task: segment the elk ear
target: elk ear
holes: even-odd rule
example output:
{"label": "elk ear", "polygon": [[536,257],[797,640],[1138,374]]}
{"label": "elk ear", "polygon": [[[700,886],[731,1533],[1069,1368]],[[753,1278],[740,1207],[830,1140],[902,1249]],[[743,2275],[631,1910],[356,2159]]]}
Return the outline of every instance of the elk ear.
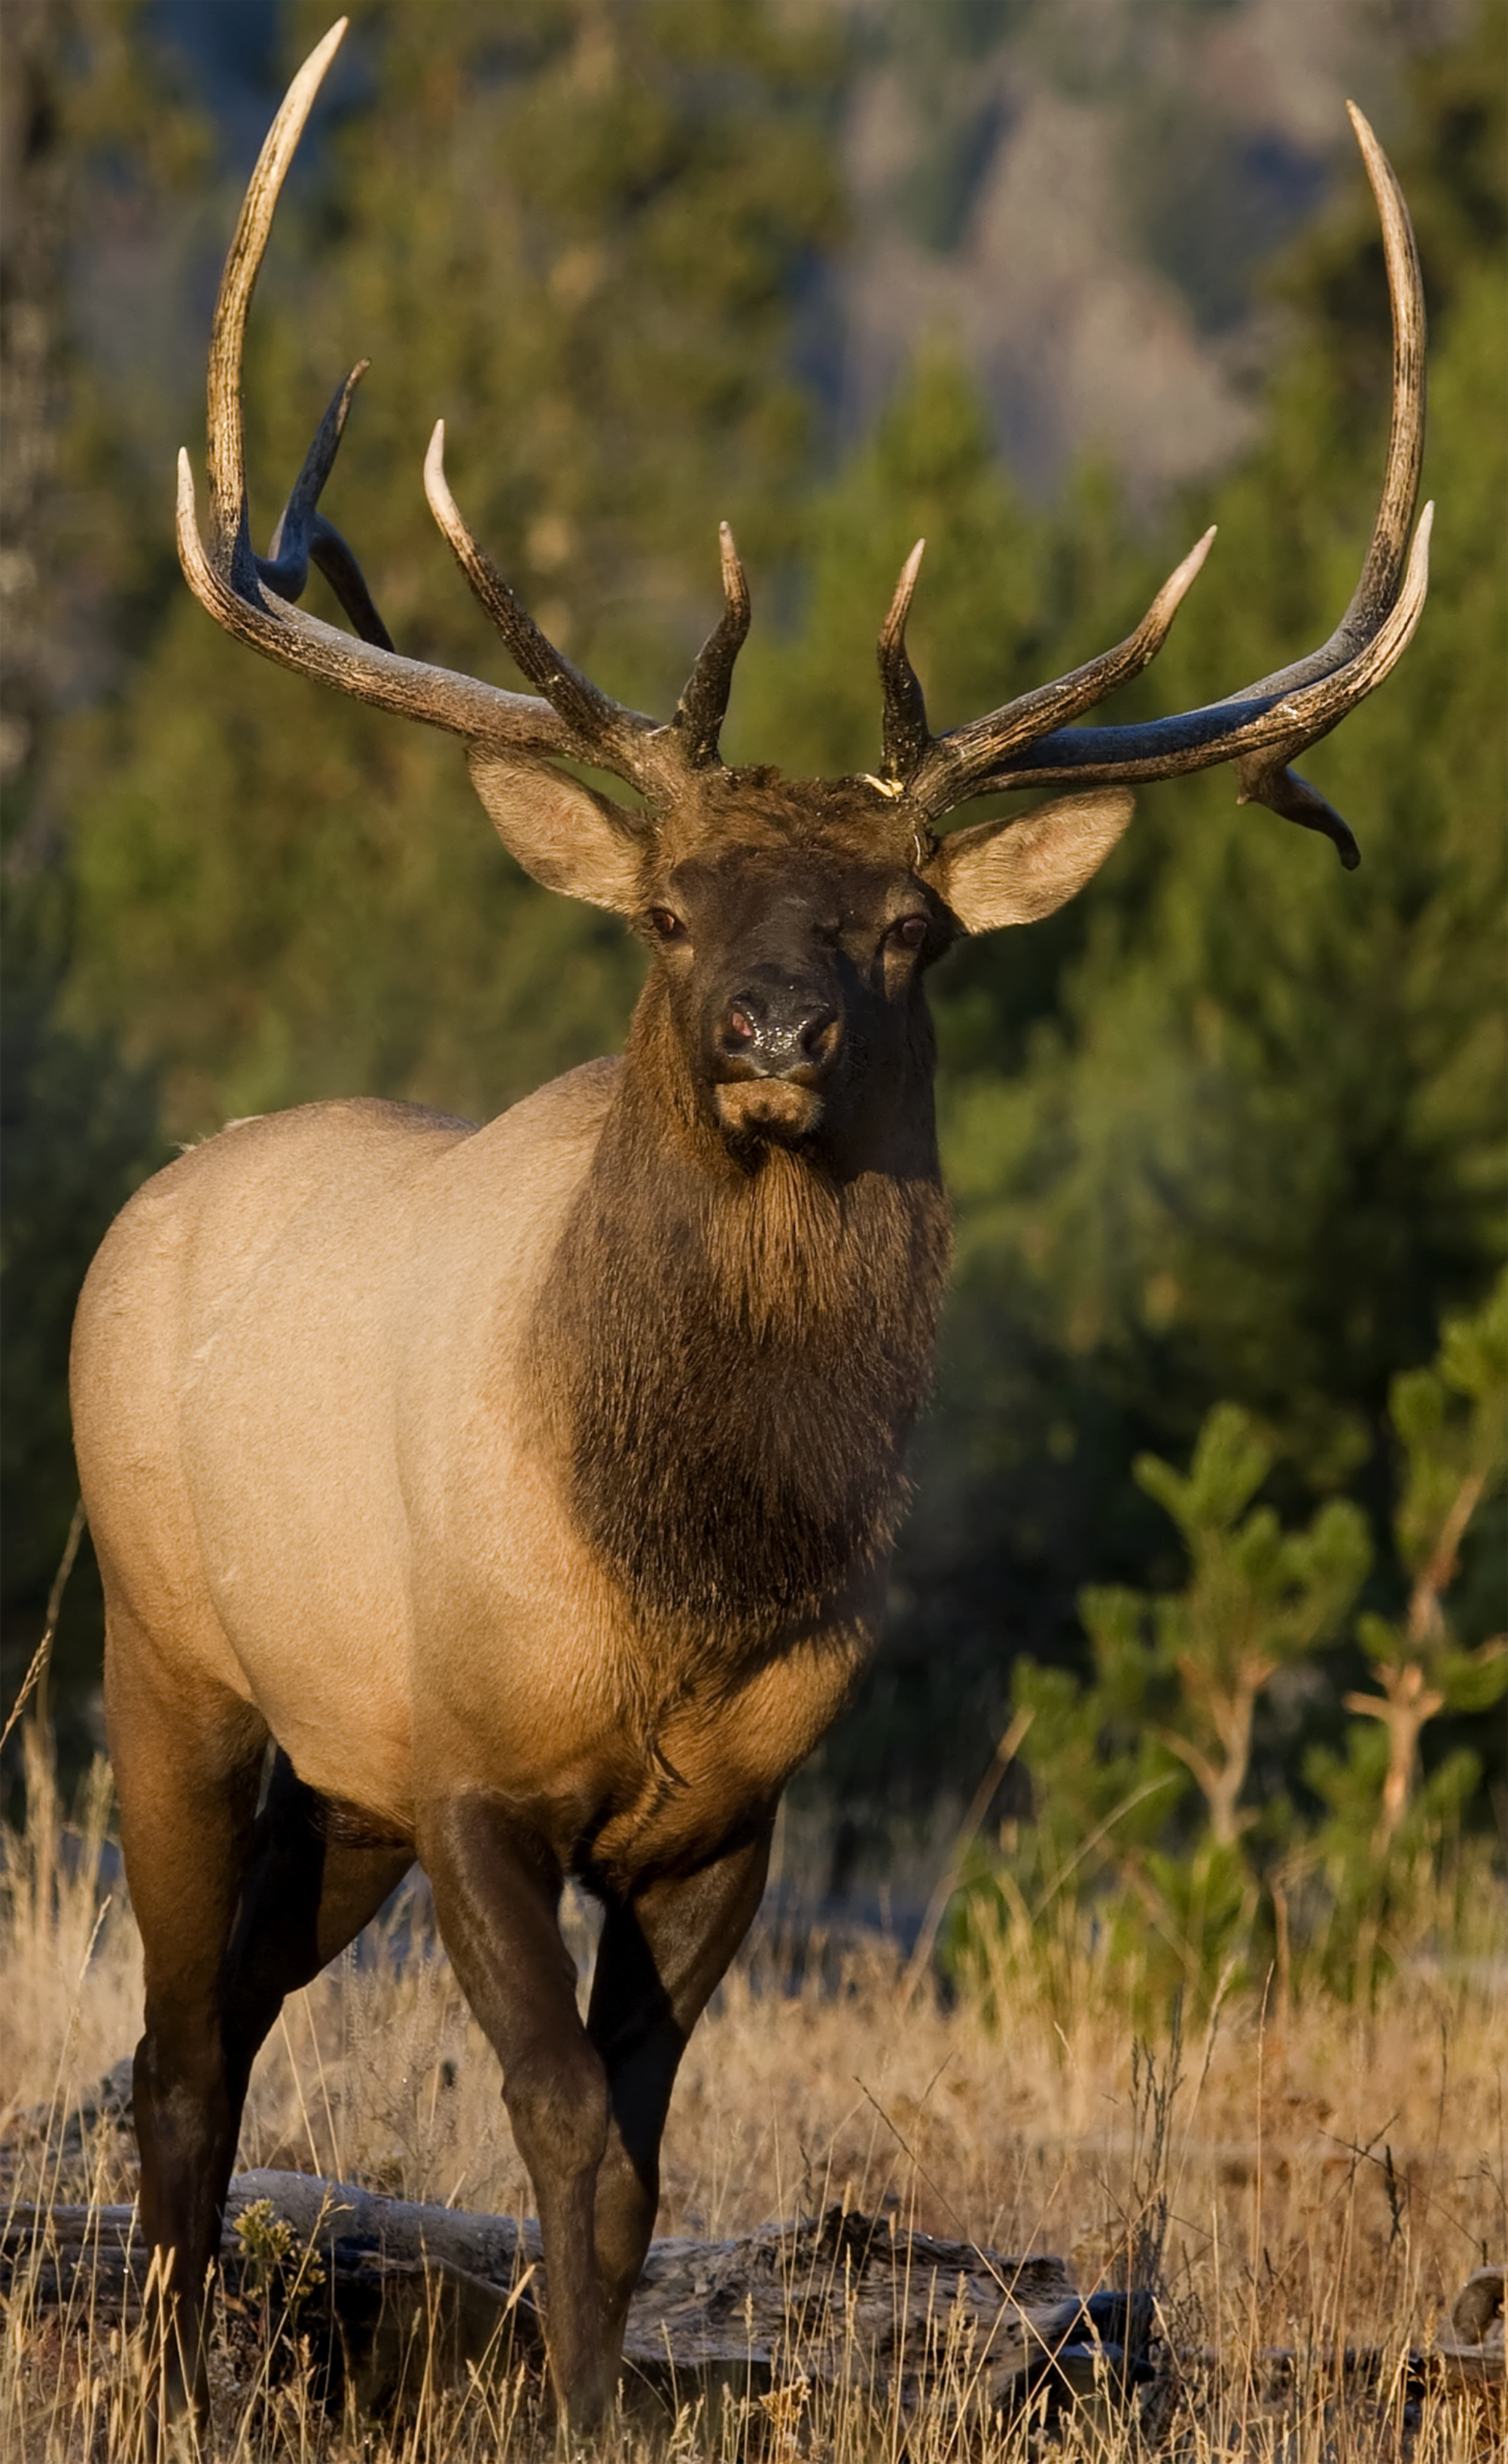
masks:
{"label": "elk ear", "polygon": [[545,760],[507,757],[481,745],[467,749],[471,781],[503,843],[519,863],[540,885],[620,913],[632,913],[640,904],[642,835],[629,812]]}
{"label": "elk ear", "polygon": [[970,934],[1040,919],[1054,912],[1086,883],[1117,843],[1131,817],[1135,797],[1127,790],[1113,787],[1058,799],[1020,820],[997,819],[967,827],[946,838],[924,875]]}

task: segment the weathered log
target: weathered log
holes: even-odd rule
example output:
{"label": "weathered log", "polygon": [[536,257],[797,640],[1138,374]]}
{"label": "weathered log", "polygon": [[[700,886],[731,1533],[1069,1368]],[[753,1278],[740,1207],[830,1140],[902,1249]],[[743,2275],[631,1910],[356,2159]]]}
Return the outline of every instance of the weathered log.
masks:
{"label": "weathered log", "polygon": [[[1072,2395],[1126,2392],[1147,2377],[1152,2307],[1147,2296],[1079,2295],[1060,2258],[1012,2258],[833,2207],[825,2216],[714,2244],[672,2237],[654,2242],[630,2310],[624,2354],[626,2386],[675,2403],[730,2390],[758,2397],[796,2381],[866,2387],[907,2407],[940,2397],[958,2408],[1009,2410],[1040,2394],[1050,2411]],[[297,2174],[253,2170],[232,2182],[221,2262],[231,2336],[295,2316],[327,2395],[349,2383],[361,2409],[389,2409],[425,2370],[432,2384],[497,2355],[538,2360],[543,2269],[534,2224],[380,2197],[358,2187]],[[0,2279],[15,2290],[26,2280],[37,2304],[131,2321],[138,2314],[147,2260],[131,2208],[14,2208],[0,2235]]]}
{"label": "weathered log", "polygon": [[[1122,2401],[1150,2378],[1151,2300],[1110,2291],[1081,2298],[1058,2257],[1013,2258],[834,2207],[825,2216],[716,2243],[671,2237],[654,2242],[631,2308],[624,2353],[627,2395],[675,2404],[731,2394],[776,2400],[782,2387],[862,2387],[909,2411],[925,2402],[962,2411],[1013,2411],[1035,2396],[1050,2414],[1079,2397]],[[363,2414],[400,2409],[422,2383],[461,2383],[470,2366],[541,2366],[543,2270],[535,2224],[394,2199],[316,2177],[267,2170],[239,2175],[231,2186],[221,2266],[229,2341],[266,2356],[291,2323],[311,2362],[317,2393],[334,2403],[347,2386]],[[1241,2365],[1253,2398],[1279,2412],[1316,2376],[1363,2398],[1392,2392],[1412,2406],[1434,2387],[1502,2404],[1504,2269],[1479,2269],[1456,2298],[1449,2326],[1401,2363],[1395,2348],[1354,2347],[1325,2359],[1277,2348],[1250,2354]],[[147,2260],[132,2207],[14,2207],[0,2222],[0,2287],[45,2309],[129,2324],[139,2316]],[[1168,2396],[1229,2378],[1223,2356],[1214,2351],[1160,2355]]]}

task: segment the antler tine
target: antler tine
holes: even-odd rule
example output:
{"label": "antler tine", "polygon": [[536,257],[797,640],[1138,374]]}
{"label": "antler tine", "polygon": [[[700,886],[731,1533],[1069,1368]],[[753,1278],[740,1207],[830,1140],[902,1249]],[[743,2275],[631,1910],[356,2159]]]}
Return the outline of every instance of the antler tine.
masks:
{"label": "antler tine", "polygon": [[268,556],[254,560],[260,581],[284,599],[295,603],[301,597],[311,558],[323,572],[361,638],[390,651],[395,646],[376,607],[353,552],[333,525],[317,510],[318,496],[333,466],[356,388],[371,363],[362,359],[336,389],[272,539]]}
{"label": "antler tine", "polygon": [[339,532],[321,515],[314,515],[310,546],[311,558],[325,579],[362,640],[390,652],[396,648],[373,600],[355,555]]}
{"label": "antler tine", "polygon": [[929,740],[911,789],[933,813],[944,813],[980,789],[976,783],[995,770],[1010,750],[1073,719],[1140,674],[1162,647],[1180,605],[1203,566],[1217,533],[1212,525],[1167,579],[1135,629],[1115,648],[1063,676],[940,738]]}
{"label": "antler tine", "polygon": [[323,78],[349,23],[341,16],[307,58],[291,84],[262,149],[248,187],[226,262],[217,301],[208,363],[208,425],[211,526],[218,561],[229,561],[238,587],[250,581],[251,551],[247,517],[241,379],[244,340],[250,306],[281,188]]}
{"label": "antler tine", "polygon": [[902,570],[879,637],[877,653],[883,694],[881,783],[893,793],[905,785],[918,770],[931,744],[923,690],[910,663],[905,637],[910,605],[926,545],[925,538],[917,540]]}
{"label": "antler tine", "polygon": [[1422,276],[1413,230],[1399,183],[1366,117],[1353,101],[1346,106],[1379,214],[1391,309],[1393,363],[1391,422],[1383,493],[1364,568],[1344,616],[1324,650],[1262,683],[1258,691],[1310,680],[1328,657],[1333,665],[1353,654],[1388,610],[1396,595],[1409,553],[1409,531],[1422,470],[1425,435],[1427,326]]}
{"label": "antler tine", "polygon": [[[1235,760],[1243,802],[1257,802],[1331,838],[1348,869],[1360,857],[1345,822],[1287,765],[1297,754],[1327,734],[1388,672],[1416,627],[1427,590],[1432,507],[1427,505],[1407,545],[1423,454],[1425,316],[1420,270],[1408,211],[1395,177],[1362,113],[1348,106],[1382,224],[1393,328],[1392,419],[1381,502],[1361,576],[1341,624],[1321,649],[1202,709],[1138,725],[1087,728],[1016,729],[1016,713],[1031,709],[1036,696],[931,745],[908,789],[934,818],[970,795],[1003,789],[1072,784],[1077,789],[1157,780]],[[1086,708],[1110,687],[1102,683],[1077,704]],[[1079,676],[1098,681],[1101,662]]]}
{"label": "antler tine", "polygon": [[445,423],[439,420],[432,433],[424,467],[426,493],[432,513],[472,591],[495,626],[514,662],[541,691],[578,740],[577,751],[587,759],[603,758],[640,784],[653,785],[659,766],[645,757],[644,738],[659,732],[657,721],[616,702],[602,693],[548,640],[467,527],[448,487],[444,467]]}
{"label": "antler tine", "polygon": [[726,715],[735,660],[750,628],[752,605],[748,583],[730,525],[725,520],[719,524],[719,546],[725,610],[716,627],[704,642],[677,704],[671,725],[682,736],[687,765],[695,770],[718,761],[720,731]]}
{"label": "antler tine", "polygon": [[1421,272],[1411,225],[1398,181],[1367,121],[1355,103],[1346,106],[1379,213],[1388,284],[1392,329],[1392,405],[1388,457],[1381,499],[1362,574],[1340,624],[1322,648],[1227,698],[1243,702],[1262,693],[1285,692],[1339,671],[1355,657],[1393,605],[1409,554],[1409,532],[1423,462],[1426,388],[1426,321]]}

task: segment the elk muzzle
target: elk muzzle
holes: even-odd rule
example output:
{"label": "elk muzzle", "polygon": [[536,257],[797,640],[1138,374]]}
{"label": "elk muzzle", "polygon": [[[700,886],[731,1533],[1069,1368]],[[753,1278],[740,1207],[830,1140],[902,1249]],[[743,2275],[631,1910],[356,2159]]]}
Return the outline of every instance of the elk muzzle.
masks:
{"label": "elk muzzle", "polygon": [[722,1006],[713,1034],[712,1103],[722,1127],[734,1134],[799,1138],[810,1134],[821,1118],[825,1089],[839,1063],[843,1044],[843,1021],[831,988],[809,977],[792,977],[772,968],[759,970]]}

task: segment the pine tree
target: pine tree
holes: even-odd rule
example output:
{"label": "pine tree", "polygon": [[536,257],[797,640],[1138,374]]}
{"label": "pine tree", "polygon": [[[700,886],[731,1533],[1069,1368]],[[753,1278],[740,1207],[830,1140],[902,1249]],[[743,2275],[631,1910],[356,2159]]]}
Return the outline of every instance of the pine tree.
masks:
{"label": "pine tree", "polygon": [[1367,1892],[1385,1884],[1401,1849],[1429,1847],[1431,1829],[1444,1811],[1457,1812],[1480,1779],[1480,1758],[1459,1748],[1421,1786],[1421,1743],[1425,1729],[1443,1712],[1487,1712],[1508,1689],[1508,1638],[1499,1632],[1468,1649],[1455,1630],[1461,1608],[1446,1601],[1456,1589],[1472,1522],[1500,1500],[1508,1456],[1508,1285],[1506,1278],[1477,1315],[1447,1322],[1434,1365],[1405,1373],[1393,1380],[1389,1415],[1405,1463],[1393,1521],[1398,1557],[1410,1583],[1407,1607],[1397,1618],[1366,1612],[1358,1622],[1369,1683],[1344,1699],[1358,1722],[1348,1731],[1346,1760],[1322,1748],[1310,1756],[1305,1776],[1332,1810],[1325,1845],[1344,1869],[1346,1886]]}

